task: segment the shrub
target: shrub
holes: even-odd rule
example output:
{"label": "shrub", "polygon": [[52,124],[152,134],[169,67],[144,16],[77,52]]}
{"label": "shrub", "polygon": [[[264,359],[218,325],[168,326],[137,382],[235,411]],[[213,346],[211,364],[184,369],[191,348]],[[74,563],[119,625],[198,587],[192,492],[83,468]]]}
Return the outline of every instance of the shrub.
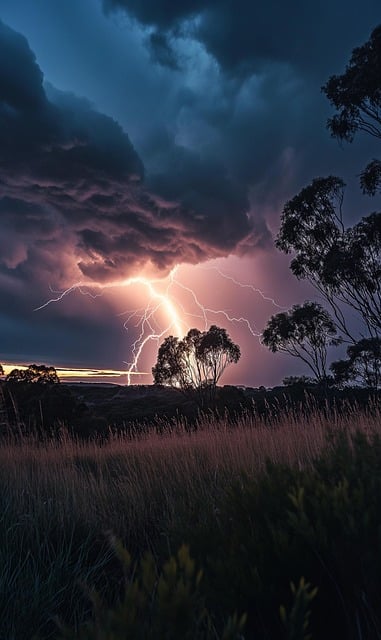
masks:
{"label": "shrub", "polygon": [[96,591],[91,593],[95,617],[83,626],[76,637],[71,629],[63,630],[62,639],[71,640],[75,637],[79,640],[141,640],[145,639],[186,640],[239,640],[246,618],[245,614],[238,618],[236,614],[228,619],[222,635],[218,635],[214,627],[212,617],[205,607],[204,600],[200,587],[203,575],[202,570],[197,570],[194,561],[190,556],[188,546],[182,545],[176,555],[170,557],[159,572],[152,554],[146,553],[138,565],[132,566],[131,557],[120,542],[114,541],[114,547],[125,571],[125,586],[123,596],[114,608],[105,607]]}

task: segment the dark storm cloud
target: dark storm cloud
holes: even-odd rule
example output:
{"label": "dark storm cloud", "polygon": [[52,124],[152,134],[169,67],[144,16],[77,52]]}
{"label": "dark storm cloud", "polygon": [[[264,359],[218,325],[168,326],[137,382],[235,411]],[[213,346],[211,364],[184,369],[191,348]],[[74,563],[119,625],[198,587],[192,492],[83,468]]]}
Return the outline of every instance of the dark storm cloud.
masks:
{"label": "dark storm cloud", "polygon": [[334,0],[329,3],[319,3],[306,0],[295,0],[288,2],[269,0],[265,3],[248,0],[186,0],[175,2],[168,0],[103,0],[104,9],[108,12],[114,9],[124,10],[142,24],[164,34],[191,36],[203,43],[208,52],[212,54],[224,69],[245,74],[258,70],[266,62],[287,62],[299,68],[329,71],[336,62],[345,59],[345,50],[352,47],[359,31],[366,33],[379,13],[379,0],[368,0],[361,4],[361,12],[356,2],[344,3],[340,0]]}
{"label": "dark storm cloud", "polygon": [[126,277],[149,263],[164,271],[181,262],[196,263],[209,258],[247,250],[269,238],[266,227],[258,224],[258,236],[252,220],[247,215],[249,208],[245,184],[235,183],[222,165],[203,160],[194,153],[175,145],[145,187],[143,166],[127,135],[116,121],[95,111],[87,101],[43,85],[43,76],[25,38],[0,22],[0,53],[2,61],[0,76],[0,214],[2,227],[0,261],[4,270],[27,281],[37,274],[41,281],[46,281],[45,273],[62,284],[75,274],[75,265],[83,275],[94,280],[114,280]]}
{"label": "dark storm cloud", "polygon": [[173,49],[167,36],[160,32],[155,31],[148,36],[148,47],[151,53],[151,57],[154,62],[157,62],[163,66],[173,70],[180,70],[180,65]]}
{"label": "dark storm cloud", "polygon": [[[123,11],[133,18],[150,37],[161,38],[173,66],[175,59],[182,68],[182,74],[173,74],[172,85],[174,119],[173,131],[176,136],[185,134],[186,146],[200,154],[206,162],[219,160],[235,180],[250,194],[251,210],[257,218],[264,209],[272,207],[274,215],[278,217],[283,203],[317,173],[347,171],[348,163],[324,131],[325,122],[330,113],[329,104],[319,90],[330,74],[342,72],[354,47],[363,43],[381,16],[378,0],[364,0],[359,11],[357,2],[337,0],[327,3],[298,0],[286,3],[276,0],[260,3],[249,0],[192,0],[173,2],[166,0],[103,0],[104,9]],[[151,173],[152,158],[147,144],[147,154],[143,152],[147,173]],[[358,151],[358,161],[366,152],[366,142]],[[169,66],[158,51],[157,62]],[[361,166],[348,169],[356,175]]]}
{"label": "dark storm cloud", "polygon": [[116,8],[120,8],[132,13],[138,20],[144,24],[151,25],[153,24],[162,29],[175,28],[181,20],[188,18],[192,15],[202,11],[206,4],[204,0],[184,0],[176,2],[172,0],[103,0],[103,4],[106,12]]}

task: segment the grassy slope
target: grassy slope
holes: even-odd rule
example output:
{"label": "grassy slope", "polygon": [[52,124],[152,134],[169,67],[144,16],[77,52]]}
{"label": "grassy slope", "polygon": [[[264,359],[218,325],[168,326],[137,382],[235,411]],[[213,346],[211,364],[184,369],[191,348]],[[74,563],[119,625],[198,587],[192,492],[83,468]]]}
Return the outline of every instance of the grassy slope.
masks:
{"label": "grassy slope", "polygon": [[[75,442],[63,434],[61,440],[37,444],[26,439],[20,443],[5,442],[0,449],[0,638],[27,640],[37,633],[42,637],[54,637],[58,631],[53,619],[56,615],[74,625],[89,615],[90,607],[84,585],[94,585],[111,604],[119,588],[122,575],[108,542],[109,531],[118,537],[136,557],[150,548],[160,562],[183,542],[190,541],[200,562],[210,566],[210,572],[220,578],[222,557],[211,558],[216,544],[223,548],[225,541],[218,526],[221,509],[227,509],[220,519],[228,518],[223,527],[238,550],[243,543],[256,513],[247,513],[261,502],[247,506],[245,501],[256,478],[260,478],[268,459],[281,470],[284,464],[295,469],[297,473],[313,468],[314,460],[326,444],[327,431],[353,433],[358,430],[367,435],[381,432],[380,414],[348,413],[345,417],[332,415],[329,419],[316,412],[305,421],[288,414],[268,425],[249,416],[240,418],[235,425],[206,418],[196,433],[186,433],[180,425],[167,436],[151,435],[139,440],[120,437],[100,446],[95,443]],[[226,575],[231,586],[249,560],[233,554]],[[233,597],[228,584],[220,602],[226,597],[232,609],[251,606],[248,595]],[[287,501],[287,473],[278,480],[273,468],[274,484],[270,491]],[[278,593],[272,589],[274,616],[286,593],[283,584]],[[229,534],[227,530],[237,505],[241,511],[233,516],[243,520]],[[235,588],[244,590],[248,587],[236,583]],[[266,571],[275,572],[271,561]],[[205,587],[213,589],[213,578]],[[272,510],[279,507],[269,505],[269,518]],[[241,530],[242,540],[234,539]],[[231,553],[230,545],[223,553]],[[213,604],[213,592],[208,597]]]}

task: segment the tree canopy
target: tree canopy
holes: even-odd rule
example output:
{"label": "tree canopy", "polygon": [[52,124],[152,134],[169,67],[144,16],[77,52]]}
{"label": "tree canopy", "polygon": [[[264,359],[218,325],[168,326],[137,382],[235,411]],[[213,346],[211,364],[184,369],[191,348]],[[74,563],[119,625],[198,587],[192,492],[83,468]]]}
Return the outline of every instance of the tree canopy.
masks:
{"label": "tree canopy", "polygon": [[337,113],[328,120],[328,126],[332,136],[342,140],[352,141],[357,131],[362,131],[381,139],[381,25],[378,25],[372,32],[369,40],[363,45],[353,50],[350,60],[343,75],[332,75],[322,89],[333,106],[337,109]]}
{"label": "tree canopy", "polygon": [[339,177],[316,178],[296,196],[287,203],[283,210],[280,229],[276,241],[276,246],[286,253],[293,252],[294,256],[289,267],[297,278],[309,280],[330,305],[337,325],[350,341],[355,341],[346,321],[343,305],[349,305],[363,321],[367,333],[376,337],[381,333],[381,213],[374,213],[364,218],[351,228],[344,228],[342,209],[345,184]]}
{"label": "tree canopy", "polygon": [[294,305],[289,311],[276,314],[271,317],[262,335],[262,343],[272,351],[286,353],[303,361],[312,371],[317,381],[322,382],[327,378],[327,350],[330,345],[336,345],[340,342],[335,325],[327,311],[320,305],[314,302],[307,301],[302,305]]}
{"label": "tree canopy", "polygon": [[[328,119],[327,126],[332,136],[341,141],[352,142],[355,135],[359,130],[377,138],[381,138],[381,25],[379,25],[372,32],[369,40],[363,45],[353,50],[350,61],[342,75],[335,75],[321,88],[337,111],[332,118]],[[360,176],[361,187],[364,193],[370,195],[374,195],[381,189],[381,162],[374,158],[362,172]]]}
{"label": "tree canopy", "polygon": [[155,384],[162,384],[178,388],[184,392],[195,392],[199,403],[203,406],[206,401],[213,401],[217,384],[228,365],[232,363],[237,363],[241,355],[239,346],[233,343],[225,329],[212,325],[207,332],[192,328],[182,340],[173,336],[168,336],[161,345],[158,352],[157,362],[152,371]]}
{"label": "tree canopy", "polygon": [[6,382],[25,383],[54,384],[60,383],[60,381],[55,368],[50,366],[31,364],[25,369],[13,369],[6,377]]}
{"label": "tree canopy", "polygon": [[[377,388],[380,378],[379,352],[381,341],[381,213],[375,212],[363,218],[351,227],[345,225],[343,217],[344,181],[337,176],[318,177],[284,205],[276,246],[283,252],[293,254],[290,267],[297,279],[306,279],[315,287],[332,311],[334,317],[328,321],[340,331],[350,345],[347,350],[347,359],[332,364],[331,369],[337,382],[343,384],[352,379]],[[337,112],[326,123],[332,135],[341,141],[352,142],[356,133],[361,131],[381,139],[381,24],[373,30],[368,41],[354,50],[344,73],[332,76],[322,88]],[[306,358],[306,350],[313,356],[309,363],[318,378],[325,369],[326,345],[337,343],[337,337],[327,328],[327,341],[320,355],[311,343],[305,345],[294,332],[293,311],[273,317],[264,333],[264,342],[273,350],[283,350],[296,356]],[[361,173],[360,182],[364,194],[375,195],[381,186],[381,162],[374,158]],[[348,324],[348,308],[361,322],[361,327],[355,323]],[[301,354],[301,343],[305,347]]]}
{"label": "tree canopy", "polygon": [[363,339],[352,345],[347,348],[347,359],[343,359],[332,363],[330,368],[334,376],[335,382],[340,385],[344,385],[350,382],[356,382],[362,385],[375,389],[381,388],[381,340],[377,338]]}

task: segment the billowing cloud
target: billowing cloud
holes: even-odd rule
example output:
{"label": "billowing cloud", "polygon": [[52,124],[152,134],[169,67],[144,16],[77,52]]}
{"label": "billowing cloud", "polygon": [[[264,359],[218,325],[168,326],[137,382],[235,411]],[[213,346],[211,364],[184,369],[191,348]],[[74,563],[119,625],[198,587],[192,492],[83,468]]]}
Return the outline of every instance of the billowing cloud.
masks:
{"label": "billowing cloud", "polygon": [[347,3],[344,8],[341,0],[335,0],[329,3],[313,3],[301,0],[285,3],[274,0],[262,3],[245,0],[191,0],[176,2],[165,0],[102,0],[106,13],[116,9],[125,11],[143,25],[151,29],[163,39],[168,36],[175,37],[191,37],[201,42],[225,70],[235,73],[250,74],[268,63],[288,63],[300,69],[329,71],[334,63],[343,59],[343,50],[351,48],[360,29],[369,30],[369,24],[379,12],[379,0],[367,0],[359,13],[357,3]]}
{"label": "billowing cloud", "polygon": [[43,84],[43,75],[25,38],[3,24],[0,24],[0,54],[3,62],[0,72],[0,212],[2,228],[0,263],[5,271],[26,280],[37,274],[44,281],[44,269],[51,280],[64,284],[72,278],[85,278],[98,281],[112,281],[124,278],[149,265],[164,273],[180,262],[198,263],[209,258],[247,250],[267,241],[269,234],[264,224],[255,226],[248,213],[250,208],[245,185],[234,181],[222,164],[204,160],[195,153],[175,145],[145,185],[143,165],[127,135],[113,119],[99,113],[86,101]]}
{"label": "billowing cloud", "polygon": [[[159,114],[140,136],[139,146],[147,171],[147,180],[154,185],[166,183],[165,177],[157,178],[177,157],[181,165],[175,169],[172,189],[179,180],[184,155],[188,153],[190,165],[197,156],[202,164],[211,168],[211,183],[218,163],[232,180],[229,189],[249,199],[251,215],[256,227],[270,225],[276,230],[283,204],[315,176],[333,173],[350,177],[352,184],[372,150],[370,140],[356,140],[356,149],[346,149],[346,155],[324,130],[330,107],[320,88],[330,75],[343,70],[353,48],[367,39],[379,15],[378,0],[365,0],[360,15],[355,1],[347,2],[344,13],[341,0],[334,0],[329,5],[302,2],[282,3],[272,0],[264,4],[245,0],[220,0],[168,2],[164,0],[102,0],[106,17],[115,12],[129,16],[129,30],[141,29],[143,42],[148,46],[151,57],[155,57],[167,85],[166,98]],[[359,193],[352,198],[347,216],[358,216]],[[189,194],[190,184],[184,194]]]}

